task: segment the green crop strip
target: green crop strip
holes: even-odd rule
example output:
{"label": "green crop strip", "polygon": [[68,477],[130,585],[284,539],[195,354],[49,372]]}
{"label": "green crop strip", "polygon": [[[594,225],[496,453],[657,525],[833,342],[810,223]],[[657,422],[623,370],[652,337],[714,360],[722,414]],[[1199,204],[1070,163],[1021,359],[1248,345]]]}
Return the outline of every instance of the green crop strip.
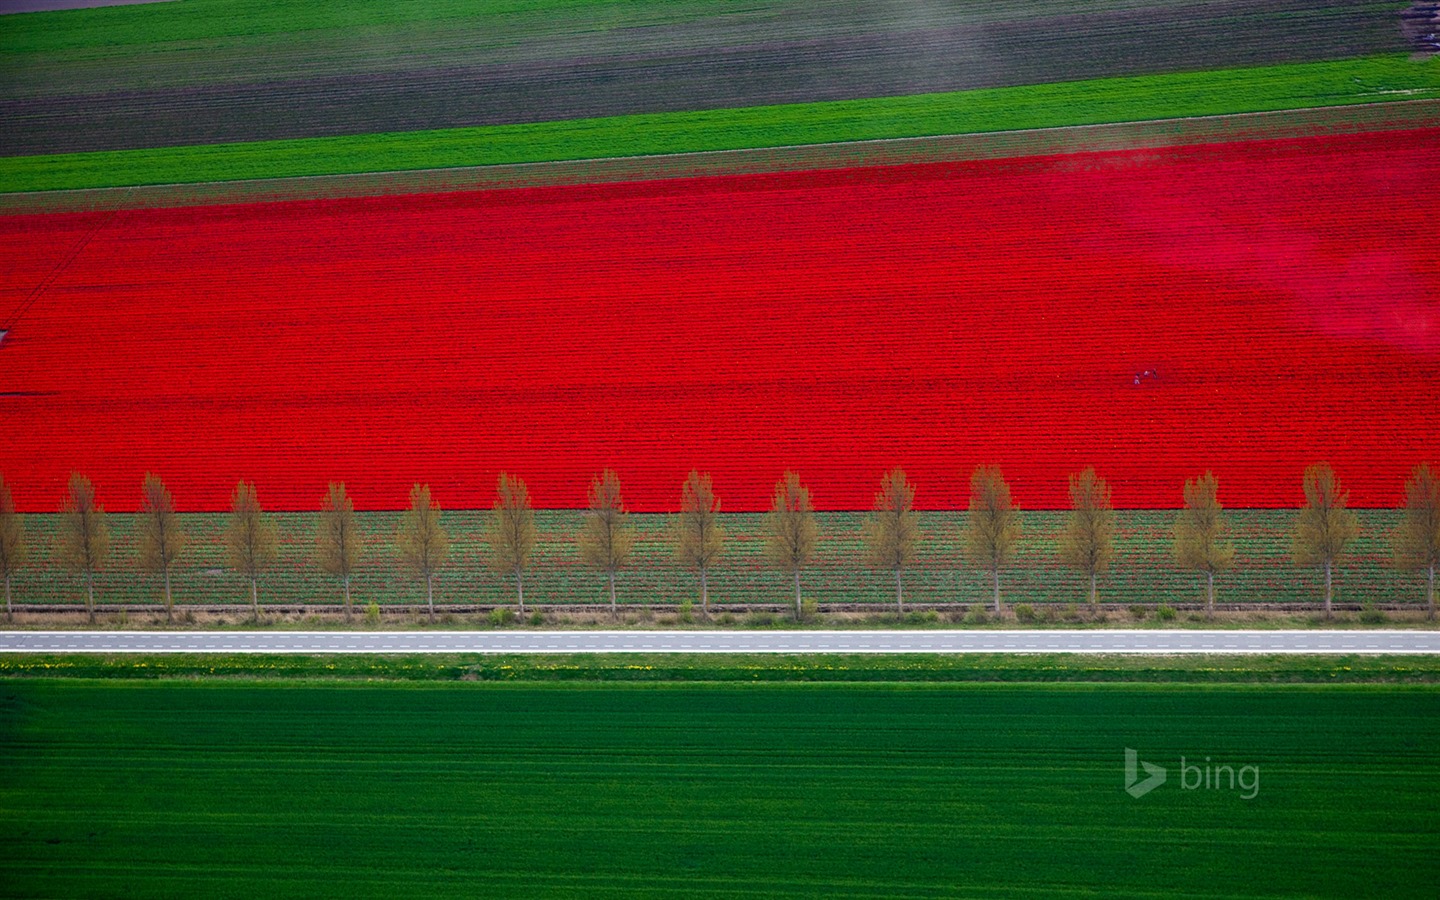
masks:
{"label": "green crop strip", "polygon": [[139,9],[98,6],[79,15],[67,12],[20,17],[5,23],[8,52],[16,53],[69,52],[97,54],[118,48],[214,42],[218,45],[320,45],[337,34],[366,36],[418,28],[427,37],[451,28],[464,28],[471,41],[485,41],[498,45],[540,35],[663,25],[716,15],[715,5],[664,0],[482,0],[428,0],[422,3],[397,3],[392,0],[349,0],[341,5],[296,0],[190,0],[182,5],[158,3]]}
{"label": "green crop strip", "polygon": [[1043,128],[1440,97],[1440,63],[1413,61],[1403,54],[1386,54],[1346,60],[1069,82],[936,94],[467,128],[133,150],[0,158],[0,192],[19,192],[543,162]]}
{"label": "green crop strip", "polygon": [[[28,896],[285,896],[432,894],[618,897],[714,897],[1427,896],[1440,876],[1432,839],[1440,696],[1433,687],[1263,687],[964,685],[335,685],[248,683],[8,681],[0,685],[0,737],[7,754],[0,785],[0,846],[5,847],[5,893]],[[1139,799],[1124,791],[1125,748],[1170,772],[1167,782]],[[1198,772],[1181,772],[1187,766],[1246,768],[1238,784],[1204,787]]]}

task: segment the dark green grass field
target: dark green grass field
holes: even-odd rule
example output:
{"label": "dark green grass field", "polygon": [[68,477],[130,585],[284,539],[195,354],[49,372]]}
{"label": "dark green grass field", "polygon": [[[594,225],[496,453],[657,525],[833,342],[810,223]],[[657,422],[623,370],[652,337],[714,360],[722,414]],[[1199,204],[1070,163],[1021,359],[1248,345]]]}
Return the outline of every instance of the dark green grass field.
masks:
{"label": "dark green grass field", "polygon": [[[1322,598],[1320,572],[1295,568],[1288,553],[1294,512],[1285,510],[1231,510],[1237,553],[1237,569],[1216,582],[1219,603],[1317,602]],[[1118,511],[1117,561],[1100,583],[1102,600],[1127,603],[1195,603],[1204,600],[1199,577],[1176,568],[1169,554],[1174,511]],[[803,593],[821,603],[893,603],[893,576],[864,568],[860,513],[820,513],[820,556],[802,578]],[[988,577],[962,557],[964,513],[929,512],[919,514],[926,537],[915,568],[906,574],[907,602],[973,604],[990,601]],[[608,603],[603,576],[581,566],[574,538],[582,519],[576,511],[539,511],[540,541],[526,587],[527,603]],[[1336,579],[1336,602],[1424,603],[1423,576],[1394,570],[1389,561],[1389,535],[1399,518],[1395,510],[1360,510],[1363,532]],[[1025,511],[1025,533],[1015,567],[1002,580],[1005,601],[1011,603],[1084,603],[1086,589],[1079,576],[1056,561],[1055,545],[1065,512]],[[760,514],[725,514],[728,544],[710,579],[711,601],[721,604],[794,602],[790,581],[763,561]],[[436,581],[436,605],[514,603],[514,583],[488,569],[489,550],[482,537],[489,512],[446,511],[442,520],[452,536],[451,559]],[[618,576],[618,600],[630,604],[677,604],[688,598],[698,603],[697,577],[674,563],[665,515],[632,516],[639,535],[634,565]],[[310,514],[277,514],[281,535],[281,560],[261,581],[261,603],[333,605],[341,600],[337,582],[314,565],[314,516]],[[224,567],[222,545],[225,515],[184,515],[191,542],[172,580],[178,604],[249,603],[248,584]],[[392,540],[399,513],[377,512],[358,516],[367,549],[352,586],[355,603],[424,603],[424,584],[401,571]],[[83,603],[83,579],[59,568],[54,561],[54,515],[25,517],[32,563],[14,578],[16,603]],[[137,572],[133,516],[111,515],[112,553],[96,589],[99,603],[156,603],[160,599],[158,578]]]}
{"label": "dark green grass field", "polygon": [[[707,897],[1432,896],[1440,871],[1435,852],[1440,694],[1431,686],[959,685],[530,685],[12,680],[0,684],[0,893],[16,896],[392,896],[397,895]],[[1183,788],[1180,757],[1188,764],[1258,767],[1258,790]],[[1170,770],[1169,781],[1138,800],[1123,791],[1124,748]]]}

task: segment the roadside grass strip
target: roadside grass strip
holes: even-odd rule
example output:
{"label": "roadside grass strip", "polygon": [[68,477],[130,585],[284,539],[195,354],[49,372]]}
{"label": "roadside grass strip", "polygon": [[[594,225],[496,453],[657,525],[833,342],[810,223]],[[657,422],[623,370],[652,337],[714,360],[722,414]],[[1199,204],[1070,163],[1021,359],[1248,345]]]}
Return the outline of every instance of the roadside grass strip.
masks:
{"label": "roadside grass strip", "polygon": [[1230,684],[1375,684],[1440,683],[1440,657],[1431,655],[1305,654],[1185,655],[1036,653],[1024,654],[838,654],[832,653],[754,654],[592,653],[396,654],[79,653],[7,653],[0,656],[0,678],[272,680],[296,681],[577,682],[880,682],[927,683],[1016,682]]}

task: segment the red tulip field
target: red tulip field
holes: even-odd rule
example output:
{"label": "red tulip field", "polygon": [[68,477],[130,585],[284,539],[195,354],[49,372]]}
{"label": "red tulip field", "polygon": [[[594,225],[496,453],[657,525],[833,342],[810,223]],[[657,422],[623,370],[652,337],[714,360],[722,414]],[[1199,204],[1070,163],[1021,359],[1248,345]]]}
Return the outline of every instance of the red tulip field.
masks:
{"label": "red tulip field", "polygon": [[1409,468],[1440,451],[1440,269],[1436,263],[1440,129],[1010,159],[600,185],[0,217],[0,285],[13,307],[29,304],[0,345],[0,467],[22,511],[55,511],[71,470],[87,473],[111,511],[134,510],[145,471],[163,475],[184,511],[223,511],[237,479],[255,480],[267,509],[314,510],[327,480],[344,480],[361,509],[400,509],[413,482],[429,482],[446,509],[487,508],[500,470],[521,475],[541,508],[582,507],[589,477],[615,467],[634,511],[673,511],[686,472],[711,471],[725,510],[762,510],[781,471],[797,468],[823,510],[867,509],[882,471],[904,465],[926,510],[962,509],[974,465],[1000,464],[1023,508],[1064,508],[1067,474],[1091,464],[1112,482],[1117,508],[1175,508],[1183,479],[1213,469],[1227,507],[1296,507],[1304,465],[1330,461],[1358,507],[1396,507]]}

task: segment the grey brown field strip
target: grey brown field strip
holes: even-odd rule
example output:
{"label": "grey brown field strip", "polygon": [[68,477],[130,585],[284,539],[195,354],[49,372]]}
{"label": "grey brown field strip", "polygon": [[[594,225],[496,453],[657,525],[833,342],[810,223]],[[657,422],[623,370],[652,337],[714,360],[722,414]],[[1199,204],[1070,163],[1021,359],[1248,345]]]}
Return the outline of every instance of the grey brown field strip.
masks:
{"label": "grey brown field strip", "polygon": [[70,652],[137,653],[795,653],[954,653],[1249,654],[1440,654],[1440,632],[1384,630],[1262,630],[1136,630],[1094,631],[1034,630],[819,631],[740,632],[730,631],[278,632],[158,632],[58,631],[0,632],[0,652],[47,653]]}

